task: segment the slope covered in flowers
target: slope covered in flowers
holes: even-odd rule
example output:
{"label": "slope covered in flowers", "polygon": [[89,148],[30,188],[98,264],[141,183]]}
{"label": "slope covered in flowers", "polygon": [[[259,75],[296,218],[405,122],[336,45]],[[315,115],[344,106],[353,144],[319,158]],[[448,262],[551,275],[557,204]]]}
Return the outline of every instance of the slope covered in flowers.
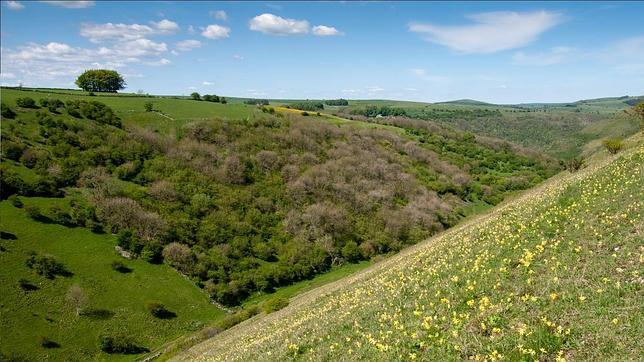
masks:
{"label": "slope covered in flowers", "polygon": [[247,322],[193,348],[179,357],[192,360],[415,360],[608,360],[635,360],[643,356],[644,315],[642,266],[644,261],[643,233],[644,143],[641,135],[629,139],[629,149],[615,156],[601,154],[584,169],[574,174],[564,173],[487,215],[463,224],[404,252],[356,276],[298,298],[282,311]]}

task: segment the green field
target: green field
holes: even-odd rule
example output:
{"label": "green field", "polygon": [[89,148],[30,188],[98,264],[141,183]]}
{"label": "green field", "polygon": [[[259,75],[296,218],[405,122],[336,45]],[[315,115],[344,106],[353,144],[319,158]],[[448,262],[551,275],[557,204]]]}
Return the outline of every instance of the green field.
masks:
{"label": "green field", "polygon": [[[1,201],[0,206],[0,230],[15,235],[15,240],[1,240],[0,265],[0,282],[3,291],[0,297],[0,352],[7,356],[24,357],[30,360],[53,359],[57,360],[132,359],[125,356],[112,356],[99,351],[99,336],[124,331],[134,339],[138,345],[152,349],[169,340],[201,328],[211,321],[224,315],[223,311],[210,303],[208,296],[188,280],[166,265],[154,265],[141,260],[125,260],[115,252],[116,239],[113,235],[95,234],[84,228],[68,228],[60,225],[37,222],[27,217],[25,210],[16,208],[7,201]],[[38,275],[24,264],[31,251],[53,256],[74,274],[68,277],[59,276],[52,280]],[[85,291],[89,299],[88,314],[76,316],[72,307],[65,300],[66,291],[73,284],[79,284]],[[160,301],[176,314],[176,318],[164,320],[155,318],[143,307],[147,301]],[[45,208],[57,203],[65,203],[65,199],[21,198],[26,205],[35,205]],[[121,260],[132,270],[128,273],[119,273],[111,268],[111,262]],[[59,348],[42,348],[39,343],[40,336],[46,337],[59,344]],[[39,289],[26,292],[20,288],[18,280],[25,278]]]}
{"label": "green field", "polygon": [[289,307],[277,313],[242,324],[178,356],[175,360],[254,360],[266,358],[274,360],[474,360],[638,360],[642,354],[641,336],[644,332],[641,282],[643,206],[644,137],[637,135],[627,140],[627,149],[614,157],[602,150],[592,156],[587,166],[576,173],[563,173],[519,197],[496,208],[489,214],[475,218],[358,274],[294,299]]}
{"label": "green field", "polygon": [[[257,112],[256,107],[239,103],[224,104],[201,101],[196,101],[182,97],[160,96],[145,96],[130,94],[108,93],[99,93],[94,97],[88,97],[86,92],[71,90],[60,90],[40,89],[22,90],[2,88],[1,93],[2,101],[8,104],[14,104],[17,98],[28,96],[37,101],[42,98],[57,98],[65,102],[69,100],[79,99],[96,100],[106,104],[110,107],[123,119],[125,124],[131,124],[145,127],[149,126],[163,132],[180,129],[185,124],[192,121],[217,118],[224,119],[245,119]],[[154,112],[145,112],[143,104],[152,101]]]}

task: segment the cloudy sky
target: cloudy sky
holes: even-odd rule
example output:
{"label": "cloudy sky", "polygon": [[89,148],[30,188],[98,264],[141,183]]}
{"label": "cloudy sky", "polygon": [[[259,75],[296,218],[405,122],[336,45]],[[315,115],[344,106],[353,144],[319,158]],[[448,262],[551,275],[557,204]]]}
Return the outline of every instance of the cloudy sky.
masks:
{"label": "cloudy sky", "polygon": [[1,84],[47,87],[73,87],[74,78],[86,68],[112,68],[125,75],[129,91],[141,90],[156,94],[188,94],[194,91],[232,96],[267,98],[378,98],[435,101],[468,98],[497,103],[572,101],[585,98],[644,94],[644,2],[449,3],[323,2],[309,3],[287,2],[178,2],[2,1],[1,14]]}

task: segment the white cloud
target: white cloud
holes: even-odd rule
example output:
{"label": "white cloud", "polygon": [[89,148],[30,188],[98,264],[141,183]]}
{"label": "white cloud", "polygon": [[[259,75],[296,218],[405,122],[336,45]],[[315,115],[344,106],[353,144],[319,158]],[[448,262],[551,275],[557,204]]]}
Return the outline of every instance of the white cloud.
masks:
{"label": "white cloud", "polygon": [[152,22],[154,26],[160,33],[167,34],[172,34],[176,32],[180,29],[177,23],[166,19],[164,19],[158,22]]}
{"label": "white cloud", "polygon": [[214,24],[210,25],[209,25],[202,31],[201,35],[207,38],[212,39],[217,39],[228,38],[230,33],[230,28]]}
{"label": "white cloud", "polygon": [[493,12],[481,13],[468,16],[475,24],[446,26],[418,23],[410,23],[409,31],[421,34],[428,41],[440,44],[463,53],[493,53],[503,50],[521,47],[535,40],[539,35],[562,21],[562,14],[545,11],[523,12]]}
{"label": "white cloud", "polygon": [[188,33],[191,34],[195,34],[196,32],[196,31],[193,25],[189,25],[188,29]]}
{"label": "white cloud", "polygon": [[41,1],[42,3],[46,3],[51,5],[58,6],[71,9],[79,9],[91,7],[95,5],[95,1],[82,1],[78,0],[80,1]]}
{"label": "white cloud", "polygon": [[124,56],[134,57],[149,56],[156,56],[162,53],[167,51],[167,45],[164,43],[159,43],[143,38],[121,43],[117,43],[113,48],[115,52]]}
{"label": "white cloud", "polygon": [[338,31],[335,27],[331,27],[322,25],[317,25],[319,26],[314,26],[312,29],[313,34],[317,36],[333,36],[344,35],[342,32]]}
{"label": "white cloud", "polygon": [[246,58],[240,55],[235,54],[234,56],[233,54],[233,58],[237,60],[243,60]]}
{"label": "white cloud", "polygon": [[200,48],[202,44],[199,40],[189,39],[188,40],[184,40],[177,43],[176,42],[176,46],[177,50],[182,51],[189,51],[193,49]]}
{"label": "white cloud", "polygon": [[416,77],[426,81],[430,81],[437,82],[444,81],[448,80],[448,78],[443,76],[432,75],[428,73],[426,69],[420,68],[413,68],[409,71]]}
{"label": "white cloud", "polygon": [[80,35],[87,38],[94,43],[99,43],[105,41],[126,41],[138,39],[153,35],[165,35],[174,33],[179,30],[179,26],[175,22],[165,19],[158,22],[152,22],[152,26],[137,24],[125,24],[121,23],[115,24],[110,22],[101,24],[87,23],[81,24]]}
{"label": "white cloud", "polygon": [[24,5],[17,1],[8,1],[7,0],[6,5],[9,10],[20,10],[24,9]]}
{"label": "white cloud", "polygon": [[214,83],[207,81],[203,81],[202,84],[204,86],[209,86],[214,84]]}
{"label": "white cloud", "polygon": [[165,58],[162,58],[156,61],[146,62],[144,64],[152,66],[161,66],[171,64],[171,61]]}
{"label": "white cloud", "polygon": [[10,73],[2,72],[4,73],[0,73],[0,78],[5,79],[11,79],[16,78],[16,75],[14,73]]}
{"label": "white cloud", "polygon": [[249,25],[251,30],[273,35],[292,35],[305,34],[309,32],[309,22],[305,20],[300,20],[284,18],[268,13],[259,15],[250,20]]}
{"label": "white cloud", "polygon": [[210,16],[218,20],[226,21],[228,18],[227,13],[223,10],[219,10],[215,11],[210,11]]}
{"label": "white cloud", "polygon": [[169,64],[169,60],[158,57],[167,51],[167,44],[154,42],[148,39],[138,39],[117,43],[112,46],[103,46],[91,48],[74,47],[64,43],[52,42],[45,44],[30,43],[16,48],[3,48],[1,61],[3,66],[2,73],[10,73],[23,80],[26,84],[54,86],[65,86],[83,71],[89,68],[102,68],[127,70],[129,65],[133,64],[154,65],[162,65]]}
{"label": "white cloud", "polygon": [[379,87],[381,86],[370,86],[366,87],[366,90],[371,93],[374,92],[381,92],[385,90],[386,89]]}
{"label": "white cloud", "polygon": [[354,89],[344,89],[340,91],[343,93],[350,94],[352,94],[357,93],[358,91]]}
{"label": "white cloud", "polygon": [[523,65],[546,66],[560,63],[565,61],[576,52],[573,48],[560,46],[558,47],[554,47],[543,52],[530,53],[522,52],[516,52],[512,58],[515,64]]}
{"label": "white cloud", "polygon": [[197,88],[194,86],[189,86],[188,89],[192,90],[196,90]]}

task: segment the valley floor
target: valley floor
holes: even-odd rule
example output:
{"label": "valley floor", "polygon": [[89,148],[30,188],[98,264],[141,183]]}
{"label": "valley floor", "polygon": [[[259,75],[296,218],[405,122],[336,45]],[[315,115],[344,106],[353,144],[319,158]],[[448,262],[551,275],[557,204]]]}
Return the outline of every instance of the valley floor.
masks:
{"label": "valley floor", "polygon": [[520,196],[501,205],[486,215],[475,218],[350,277],[294,298],[288,307],[276,313],[251,319],[179,355],[176,360],[282,360],[293,359],[316,360],[464,360],[637,360],[643,355],[644,315],[642,280],[644,221],[642,214],[644,202],[644,139],[640,133],[626,141],[628,148],[614,157],[600,151],[577,173],[564,172]]}

